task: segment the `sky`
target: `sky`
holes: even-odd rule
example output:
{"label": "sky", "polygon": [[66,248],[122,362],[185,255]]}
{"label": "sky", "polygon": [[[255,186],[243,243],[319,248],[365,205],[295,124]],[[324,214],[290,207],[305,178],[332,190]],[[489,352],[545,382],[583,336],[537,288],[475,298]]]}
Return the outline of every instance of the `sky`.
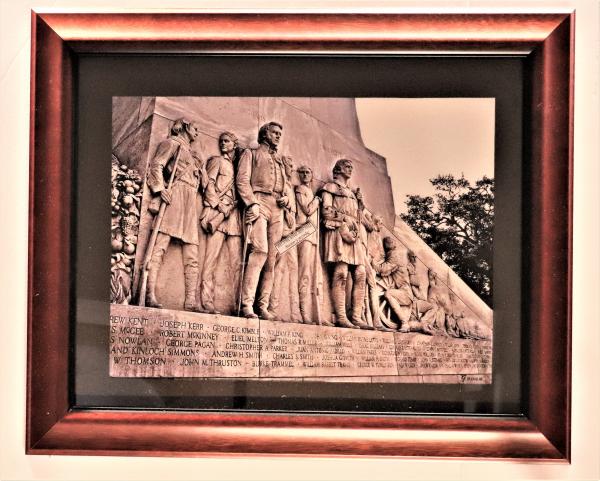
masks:
{"label": "sky", "polygon": [[484,176],[494,177],[494,147],[495,99],[489,98],[357,98],[356,103],[363,141],[368,148],[385,157],[392,183],[395,207],[398,214],[406,212],[405,200],[407,194],[430,195],[434,192],[429,179],[441,174],[463,175],[471,182]]}

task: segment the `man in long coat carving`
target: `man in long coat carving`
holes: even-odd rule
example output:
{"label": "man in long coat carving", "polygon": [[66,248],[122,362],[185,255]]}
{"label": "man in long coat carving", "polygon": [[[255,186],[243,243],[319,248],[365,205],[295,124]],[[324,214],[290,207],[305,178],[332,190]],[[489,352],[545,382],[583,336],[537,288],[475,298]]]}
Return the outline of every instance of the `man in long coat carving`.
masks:
{"label": "man in long coat carving", "polygon": [[[197,138],[199,131],[195,124],[183,119],[178,119],[173,124],[170,137],[160,143],[149,168],[147,184],[155,196],[160,196],[160,201],[167,203],[148,267],[148,279],[146,304],[150,307],[162,307],[156,297],[156,285],[158,273],[165,253],[172,239],[178,239],[182,242],[183,263],[185,283],[185,293],[184,310],[198,311],[199,307],[196,300],[196,292],[198,277],[198,217],[197,198],[201,181],[201,162],[191,150],[191,143]],[[168,181],[176,164],[176,168],[171,189],[167,191]]]}
{"label": "man in long coat carving", "polygon": [[[347,185],[353,171],[353,163],[347,159],[339,159],[333,169],[333,181],[325,184],[322,190],[322,210],[323,224],[325,229],[323,242],[324,256],[324,262],[334,264],[331,291],[332,300],[337,322],[340,327],[370,329],[374,328],[362,320],[366,285],[365,251],[359,238],[364,206],[361,193],[358,188],[355,192]],[[346,285],[349,274],[353,279],[353,284],[351,300],[351,319],[349,320],[346,313]]]}

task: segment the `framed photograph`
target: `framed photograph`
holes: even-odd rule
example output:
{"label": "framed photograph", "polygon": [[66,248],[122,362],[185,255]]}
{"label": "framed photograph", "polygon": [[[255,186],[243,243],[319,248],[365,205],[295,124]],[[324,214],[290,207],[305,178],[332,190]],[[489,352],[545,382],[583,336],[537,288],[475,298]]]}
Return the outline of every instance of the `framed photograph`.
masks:
{"label": "framed photograph", "polygon": [[231,454],[416,456],[569,460],[573,14],[490,15],[203,13],[72,14],[33,12],[27,452],[31,454],[110,454],[182,456]]}

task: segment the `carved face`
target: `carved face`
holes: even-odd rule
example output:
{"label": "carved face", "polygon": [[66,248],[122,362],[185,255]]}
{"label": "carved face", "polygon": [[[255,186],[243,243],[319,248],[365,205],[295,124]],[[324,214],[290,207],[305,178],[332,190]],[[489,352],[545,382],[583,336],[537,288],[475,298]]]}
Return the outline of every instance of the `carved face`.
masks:
{"label": "carved face", "polygon": [[428,277],[430,284],[434,284],[433,285],[437,284],[437,275],[433,270],[429,270],[428,273]]}
{"label": "carved face", "polygon": [[265,136],[265,140],[271,147],[275,147],[279,144],[282,134],[281,128],[275,125],[270,125],[266,132]]}
{"label": "carved face", "polygon": [[298,168],[297,173],[301,183],[307,185],[305,184],[309,184],[312,180],[313,176],[311,169],[305,166],[300,166],[302,167]]}
{"label": "carved face", "polygon": [[197,126],[193,124],[190,124],[186,131],[188,135],[190,142],[194,142],[196,138],[197,138],[199,134],[199,130]]}
{"label": "carved face", "polygon": [[219,148],[221,153],[224,154],[230,154],[234,151],[235,147],[235,143],[229,136],[225,135],[219,139]]}
{"label": "carved face", "polygon": [[390,251],[396,248],[396,244],[393,238],[391,237],[385,237],[383,240],[383,244],[384,248],[386,251]]}
{"label": "carved face", "polygon": [[348,180],[351,176],[353,171],[353,166],[351,162],[347,161],[346,161],[341,164],[340,169],[340,174],[346,178]]}

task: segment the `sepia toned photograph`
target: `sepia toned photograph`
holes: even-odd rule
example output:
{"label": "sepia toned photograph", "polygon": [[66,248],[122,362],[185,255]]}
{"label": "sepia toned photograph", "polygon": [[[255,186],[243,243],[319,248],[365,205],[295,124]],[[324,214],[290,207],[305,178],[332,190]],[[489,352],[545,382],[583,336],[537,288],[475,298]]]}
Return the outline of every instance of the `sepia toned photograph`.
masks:
{"label": "sepia toned photograph", "polygon": [[111,377],[164,378],[198,378],[328,382],[481,384],[492,383],[495,99],[489,98],[129,97],[112,97],[111,246],[109,365]]}

